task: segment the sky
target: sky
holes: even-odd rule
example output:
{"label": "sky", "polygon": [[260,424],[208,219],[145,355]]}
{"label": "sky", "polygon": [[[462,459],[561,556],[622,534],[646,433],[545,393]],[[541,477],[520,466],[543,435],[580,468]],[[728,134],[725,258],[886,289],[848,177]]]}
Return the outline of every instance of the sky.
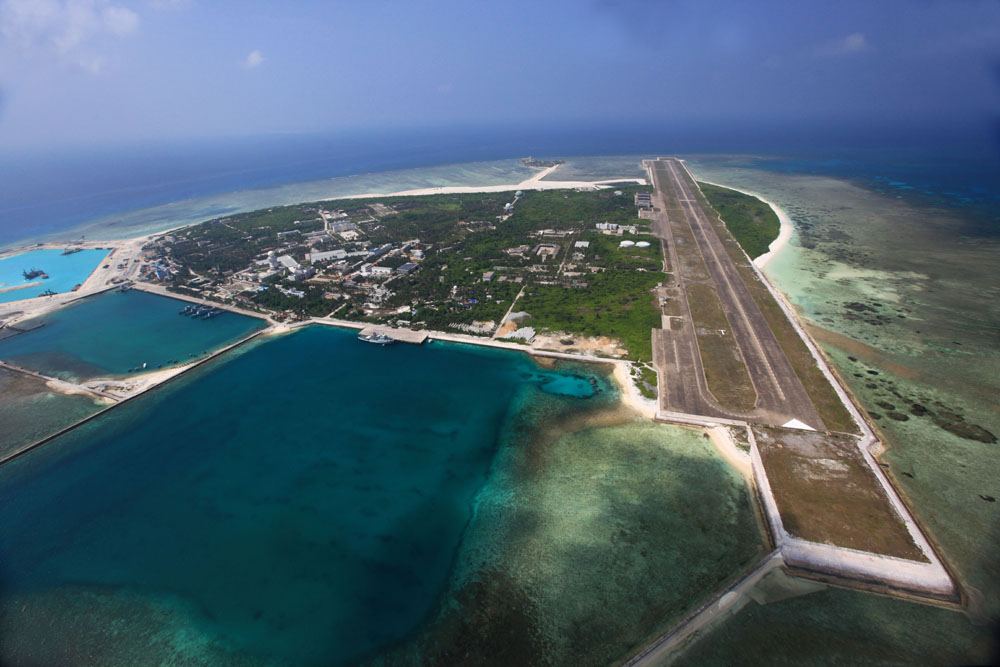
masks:
{"label": "sky", "polygon": [[253,0],[0,0],[0,146],[34,147],[211,136],[317,132],[356,128],[446,127],[455,124],[586,122],[641,122],[951,124],[995,133],[1000,124],[1000,3],[996,0],[841,0],[834,2],[755,0],[595,0],[482,2],[363,0],[265,2]]}

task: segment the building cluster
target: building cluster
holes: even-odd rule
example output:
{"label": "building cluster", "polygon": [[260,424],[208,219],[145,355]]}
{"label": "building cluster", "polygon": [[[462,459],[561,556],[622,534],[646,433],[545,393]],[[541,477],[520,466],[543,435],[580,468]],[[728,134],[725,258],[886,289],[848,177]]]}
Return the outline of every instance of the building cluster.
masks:
{"label": "building cluster", "polygon": [[625,233],[634,234],[638,234],[638,229],[636,225],[622,225],[615,223],[596,223],[595,228],[603,233],[603,234],[621,236]]}
{"label": "building cluster", "polygon": [[[381,203],[371,203],[347,212],[326,207],[269,210],[246,216],[231,216],[160,237],[151,244],[147,278],[207,298],[238,302],[246,307],[259,307],[296,317],[309,314],[392,323],[416,321],[414,327],[430,321],[443,328],[459,322],[470,331],[498,326],[495,308],[484,309],[491,315],[471,324],[468,311],[476,312],[482,304],[510,298],[528,284],[587,289],[594,274],[610,269],[605,254],[607,246],[597,234],[620,236],[639,233],[638,225],[600,222],[593,226],[584,223],[526,231],[523,237],[504,235],[515,246],[494,248],[469,235],[499,229],[501,224],[493,219],[456,221],[456,234],[428,231],[434,243],[423,242],[418,238],[400,241],[405,224],[389,231],[394,222],[381,220],[400,211]],[[622,239],[619,248],[647,249],[649,242]],[[503,220],[524,197],[519,191],[498,218]],[[504,257],[485,264],[479,258],[484,250]],[[443,314],[463,312],[450,323]],[[641,259],[648,253],[630,253]]]}
{"label": "building cluster", "polygon": [[[239,255],[232,250],[234,244],[215,240],[211,232],[213,225],[193,227],[187,234],[168,234],[155,240],[150,247],[152,261],[144,279],[161,282],[205,297],[237,301],[245,305],[253,304],[255,294],[271,290],[286,297],[303,300],[312,290],[332,302],[331,310],[352,296],[357,296],[369,307],[377,309],[392,296],[391,282],[417,272],[428,248],[418,238],[399,243],[372,244],[366,232],[380,217],[397,212],[381,203],[349,215],[343,211],[316,209],[317,218],[293,221],[293,228],[274,231],[267,227],[254,228],[240,240],[255,245],[259,252],[247,265],[198,271],[207,257],[225,259]],[[198,262],[184,261],[194,257]]]}

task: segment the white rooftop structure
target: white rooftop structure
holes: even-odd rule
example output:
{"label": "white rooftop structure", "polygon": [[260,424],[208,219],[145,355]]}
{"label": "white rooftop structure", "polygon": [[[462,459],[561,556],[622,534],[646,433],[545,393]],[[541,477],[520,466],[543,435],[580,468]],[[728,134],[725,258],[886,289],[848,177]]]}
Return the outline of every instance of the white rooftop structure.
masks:
{"label": "white rooftop structure", "polygon": [[587,241],[578,241],[576,242],[575,243],[575,247],[580,248],[589,248],[590,243]]}
{"label": "white rooftop structure", "polygon": [[284,255],[277,258],[277,262],[286,268],[290,270],[294,271],[300,268],[300,264],[289,255]]}
{"label": "white rooftop structure", "polygon": [[646,241],[640,241],[635,243],[636,247],[642,248],[646,248],[650,247],[650,243]]}
{"label": "white rooftop structure", "polygon": [[624,241],[620,242],[619,247],[622,248],[631,247],[636,245],[636,243],[635,242],[626,240],[627,241]]}
{"label": "white rooftop structure", "polygon": [[309,261],[313,262],[322,261],[330,259],[344,259],[347,255],[346,251],[342,249],[337,249],[333,250],[320,252],[313,252],[308,255]]}

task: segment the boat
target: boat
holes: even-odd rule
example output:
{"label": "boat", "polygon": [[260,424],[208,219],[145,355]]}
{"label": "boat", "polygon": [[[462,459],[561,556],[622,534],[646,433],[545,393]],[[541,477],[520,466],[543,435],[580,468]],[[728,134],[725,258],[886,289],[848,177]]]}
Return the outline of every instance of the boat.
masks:
{"label": "boat", "polygon": [[26,270],[22,272],[25,280],[31,280],[35,278],[39,278],[48,279],[49,277],[44,271],[33,267],[29,270]]}
{"label": "boat", "polygon": [[63,256],[78,253],[82,251],[82,248],[71,248],[64,250],[62,254]]}
{"label": "boat", "polygon": [[360,332],[357,340],[382,346],[389,345],[395,343],[395,340],[384,334],[376,332],[368,333]]}

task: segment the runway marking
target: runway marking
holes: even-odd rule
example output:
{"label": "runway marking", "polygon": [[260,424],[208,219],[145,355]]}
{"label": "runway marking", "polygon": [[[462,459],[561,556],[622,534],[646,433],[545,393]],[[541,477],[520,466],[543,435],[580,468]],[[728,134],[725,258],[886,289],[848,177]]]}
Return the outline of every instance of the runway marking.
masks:
{"label": "runway marking", "polygon": [[[717,271],[721,276],[739,314],[748,331],[753,345],[757,352],[778,395],[782,401],[787,400],[769,360],[760,342],[752,323],[749,318],[727,272],[723,267],[716,249],[707,236],[698,212],[694,210],[694,206],[689,204],[694,200],[687,199],[688,207],[682,207],[688,219],[688,223],[696,237],[696,241],[700,248],[706,245],[716,264]],[[678,177],[673,163],[668,161],[667,166],[673,178],[679,189],[686,190],[688,185]],[[696,220],[697,225],[692,224],[692,217]],[[705,224],[709,224],[706,219]]]}

